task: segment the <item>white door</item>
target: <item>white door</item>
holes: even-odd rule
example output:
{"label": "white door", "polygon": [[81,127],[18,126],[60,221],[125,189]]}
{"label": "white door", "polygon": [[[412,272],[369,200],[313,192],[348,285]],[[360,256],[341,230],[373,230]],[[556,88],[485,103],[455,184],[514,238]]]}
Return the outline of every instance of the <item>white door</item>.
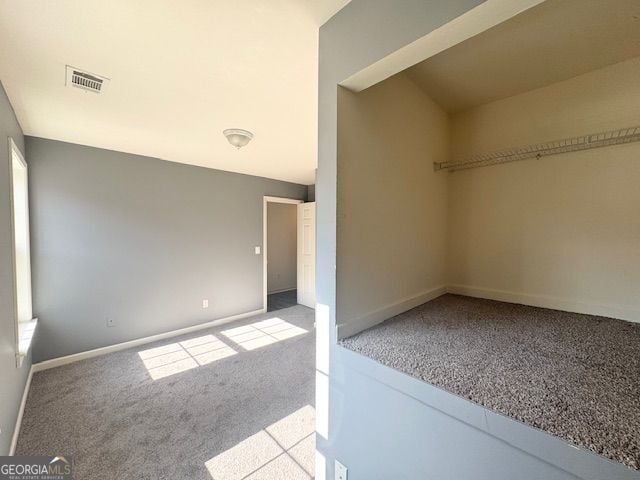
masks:
{"label": "white door", "polygon": [[308,307],[315,308],[316,297],[315,294],[315,263],[316,259],[315,234],[316,227],[315,218],[315,202],[309,202],[297,205],[297,216],[298,214],[297,226],[297,302]]}

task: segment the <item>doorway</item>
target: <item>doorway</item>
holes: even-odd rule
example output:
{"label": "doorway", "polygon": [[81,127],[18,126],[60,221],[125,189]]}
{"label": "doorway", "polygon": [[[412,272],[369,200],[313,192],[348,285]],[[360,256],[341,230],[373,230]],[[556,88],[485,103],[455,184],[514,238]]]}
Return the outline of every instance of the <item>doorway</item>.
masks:
{"label": "doorway", "polygon": [[265,311],[274,311],[300,304],[315,308],[315,202],[304,202],[300,200],[277,197],[264,197],[263,228],[263,307]]}

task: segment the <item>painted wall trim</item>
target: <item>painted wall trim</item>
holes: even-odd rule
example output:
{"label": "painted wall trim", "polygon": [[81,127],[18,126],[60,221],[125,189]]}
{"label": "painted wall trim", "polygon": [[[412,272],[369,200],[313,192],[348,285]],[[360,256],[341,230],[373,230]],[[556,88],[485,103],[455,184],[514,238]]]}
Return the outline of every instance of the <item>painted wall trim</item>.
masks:
{"label": "painted wall trim", "polygon": [[447,286],[447,292],[467,296],[494,300],[557,310],[576,313],[609,317],[634,322],[640,322],[640,310],[628,305],[618,305],[587,303],[576,300],[543,295],[536,295],[484,288],[465,285],[454,284]]}
{"label": "painted wall trim", "polygon": [[136,339],[120,343],[56,358],[33,364],[32,371],[37,372],[76,362],[81,360],[103,355],[113,352],[119,351],[157,341],[198,331],[204,329],[228,323],[237,320],[264,313],[263,309],[256,310],[223,318],[208,322],[163,333]]}
{"label": "painted wall trim", "polygon": [[20,431],[22,420],[24,412],[34,370],[33,366],[31,366],[28,375],[25,385],[15,425],[11,443],[10,448],[9,455],[14,456]]}
{"label": "painted wall trim", "polygon": [[409,310],[445,294],[449,290],[443,285],[423,292],[415,296],[404,299],[367,314],[357,319],[344,323],[337,324],[337,337],[340,339],[353,335],[380,323],[394,316]]}

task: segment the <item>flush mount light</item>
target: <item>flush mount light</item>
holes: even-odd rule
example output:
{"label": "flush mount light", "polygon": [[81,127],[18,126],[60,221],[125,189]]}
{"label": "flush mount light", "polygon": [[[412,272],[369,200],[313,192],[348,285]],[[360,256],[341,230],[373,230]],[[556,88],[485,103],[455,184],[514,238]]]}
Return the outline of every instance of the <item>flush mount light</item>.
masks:
{"label": "flush mount light", "polygon": [[239,149],[244,146],[248,144],[253,137],[252,133],[246,130],[240,129],[225,129],[223,133],[231,145],[232,145]]}

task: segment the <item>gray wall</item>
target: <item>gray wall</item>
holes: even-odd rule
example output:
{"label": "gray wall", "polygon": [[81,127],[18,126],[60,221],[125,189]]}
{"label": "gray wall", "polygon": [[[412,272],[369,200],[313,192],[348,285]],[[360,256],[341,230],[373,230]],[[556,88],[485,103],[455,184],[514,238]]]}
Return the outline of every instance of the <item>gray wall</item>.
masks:
{"label": "gray wall", "polygon": [[9,175],[10,161],[8,143],[8,137],[12,138],[24,155],[24,137],[1,82],[0,84],[0,430],[0,456],[8,454],[19,407],[31,362],[30,358],[26,358],[20,368],[16,368],[15,345],[14,281],[12,272],[13,258],[12,254],[13,244],[11,229],[9,183]]}
{"label": "gray wall", "polygon": [[[348,77],[479,4],[481,0],[405,0],[394,2],[386,0],[353,0],[320,29],[319,110],[319,166],[316,184],[317,206],[317,338],[316,406],[318,417],[317,448],[327,467],[316,478],[333,479],[334,460],[338,459],[349,467],[349,480],[404,479],[456,479],[466,478],[480,480],[607,478],[613,479],[638,478],[638,473],[587,452],[573,448],[557,439],[430,386],[337,346],[335,342],[336,308],[336,296],[342,293],[336,282],[336,224],[343,218],[336,218],[337,150],[337,84]],[[328,429],[323,409],[328,401]]]}
{"label": "gray wall", "polygon": [[336,352],[332,383],[334,391],[331,423],[334,429],[330,449],[349,469],[349,480],[577,480],[639,480],[640,472],[570,445],[558,438],[492,411],[345,349]]}
{"label": "gray wall", "polygon": [[[26,145],[30,163],[30,192],[32,227],[32,264],[34,288],[34,311],[40,319],[40,330],[34,349],[34,362],[44,360],[168,331],[262,308],[262,255],[254,255],[254,246],[262,245],[263,195],[306,198],[305,186],[175,163],[139,156],[27,136]],[[107,318],[115,319],[115,327],[106,328]],[[209,309],[202,309],[202,299],[209,299]]]}

